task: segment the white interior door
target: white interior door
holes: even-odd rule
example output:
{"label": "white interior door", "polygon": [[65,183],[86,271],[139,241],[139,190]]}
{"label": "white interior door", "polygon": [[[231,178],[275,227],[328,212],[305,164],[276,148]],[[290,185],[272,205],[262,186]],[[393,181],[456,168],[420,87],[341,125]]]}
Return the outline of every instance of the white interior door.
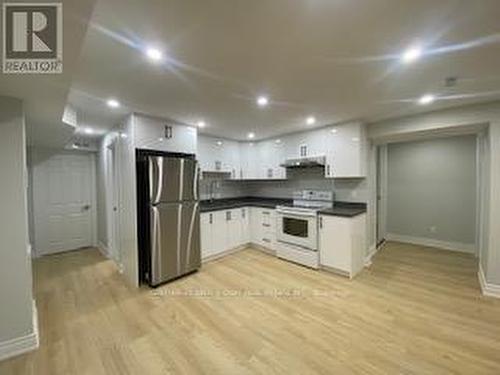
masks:
{"label": "white interior door", "polygon": [[93,159],[90,154],[83,154],[63,153],[65,154],[54,155],[39,161],[33,166],[34,211],[35,219],[35,248],[38,255],[44,255],[86,247],[93,245],[93,218],[94,214],[93,197],[95,179],[94,176]]}

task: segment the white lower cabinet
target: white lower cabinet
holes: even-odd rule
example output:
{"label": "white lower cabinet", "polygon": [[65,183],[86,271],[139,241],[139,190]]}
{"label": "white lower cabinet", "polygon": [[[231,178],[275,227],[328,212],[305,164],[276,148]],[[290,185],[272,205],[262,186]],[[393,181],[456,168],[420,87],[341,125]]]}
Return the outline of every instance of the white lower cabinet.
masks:
{"label": "white lower cabinet", "polygon": [[271,250],[275,250],[276,237],[275,210],[273,209],[268,209],[252,207],[250,216],[251,224],[251,242]]}
{"label": "white lower cabinet", "polygon": [[319,241],[320,265],[333,271],[337,271],[351,278],[363,269],[366,243],[366,213],[352,218],[322,215],[319,216]]}
{"label": "white lower cabinet", "polygon": [[249,225],[248,208],[244,208],[216,211],[201,214],[200,222],[201,240],[201,253],[202,259],[210,258],[226,251],[242,246],[249,242]]}
{"label": "white lower cabinet", "polygon": [[237,248],[251,242],[271,250],[275,250],[275,217],[273,209],[266,209],[251,207],[245,207],[241,208],[201,213],[200,223],[201,227],[201,253],[202,259],[210,258],[229,250]]}

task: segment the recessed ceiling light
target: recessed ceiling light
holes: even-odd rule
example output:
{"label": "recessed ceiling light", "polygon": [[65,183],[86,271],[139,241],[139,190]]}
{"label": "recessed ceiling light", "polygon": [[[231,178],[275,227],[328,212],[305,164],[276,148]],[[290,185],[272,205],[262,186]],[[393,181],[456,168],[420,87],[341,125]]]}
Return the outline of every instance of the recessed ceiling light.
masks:
{"label": "recessed ceiling light", "polygon": [[423,96],[418,100],[418,103],[421,105],[427,105],[433,103],[435,100],[435,96],[433,95],[428,94]]}
{"label": "recessed ceiling light", "polygon": [[401,58],[404,63],[409,63],[413,62],[417,60],[421,57],[422,53],[422,49],[419,47],[414,47],[407,49],[403,54]]}
{"label": "recessed ceiling light", "polygon": [[307,125],[312,125],[316,123],[316,118],[313,116],[309,116],[306,120]]}
{"label": "recessed ceiling light", "polygon": [[275,140],[276,145],[277,144],[280,144],[282,142],[281,139],[279,139]]}
{"label": "recessed ceiling light", "polygon": [[255,138],[255,133],[251,132],[250,133],[249,132],[247,136],[250,140],[251,139]]}
{"label": "recessed ceiling light", "polygon": [[91,128],[87,128],[89,127],[83,129],[83,131],[84,133],[89,135],[94,134],[94,130]]}
{"label": "recessed ceiling light", "polygon": [[331,133],[335,134],[336,132],[337,134],[337,129],[331,129]]}
{"label": "recessed ceiling light", "polygon": [[204,128],[206,125],[207,124],[203,121],[198,121],[197,123],[197,127],[202,128]]}
{"label": "recessed ceiling light", "polygon": [[120,137],[125,139],[126,138],[128,137],[126,133],[120,133]]}
{"label": "recessed ceiling light", "polygon": [[160,50],[156,48],[151,47],[147,49],[146,52],[147,57],[153,61],[157,62],[162,60],[163,56],[163,54]]}
{"label": "recessed ceiling light", "polygon": [[118,100],[114,99],[110,99],[107,101],[107,105],[111,108],[119,108],[120,106],[120,102]]}
{"label": "recessed ceiling light", "polygon": [[157,139],[159,140],[158,141],[162,142],[163,140],[163,138],[161,137]]}
{"label": "recessed ceiling light", "polygon": [[223,142],[219,140],[219,141],[216,142],[217,145],[220,146],[224,143]]}
{"label": "recessed ceiling light", "polygon": [[260,96],[257,98],[257,102],[258,106],[263,107],[267,106],[269,103],[269,99],[265,96]]}

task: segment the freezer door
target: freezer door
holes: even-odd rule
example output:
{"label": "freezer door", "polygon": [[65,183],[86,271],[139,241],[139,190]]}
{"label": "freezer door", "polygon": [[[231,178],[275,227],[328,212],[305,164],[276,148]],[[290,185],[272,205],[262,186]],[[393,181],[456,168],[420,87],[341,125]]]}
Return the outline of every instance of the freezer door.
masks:
{"label": "freezer door", "polygon": [[150,285],[155,286],[195,270],[199,268],[201,264],[200,243],[199,202],[185,203],[162,203],[151,206],[151,266]]}
{"label": "freezer door", "polygon": [[158,156],[151,156],[149,159],[149,174],[150,196],[150,203],[155,204],[162,202],[191,201],[198,200],[198,168],[196,160],[185,158],[164,157]]}
{"label": "freezer door", "polygon": [[158,156],[149,156],[149,172],[150,204],[156,204],[160,202],[176,202],[182,200],[182,183],[183,159],[179,158],[169,158]]}

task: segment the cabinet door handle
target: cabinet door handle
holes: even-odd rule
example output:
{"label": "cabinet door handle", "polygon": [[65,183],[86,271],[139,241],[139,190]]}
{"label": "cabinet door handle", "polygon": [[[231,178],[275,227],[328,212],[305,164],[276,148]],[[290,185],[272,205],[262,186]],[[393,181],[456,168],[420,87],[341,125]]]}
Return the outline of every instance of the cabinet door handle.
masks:
{"label": "cabinet door handle", "polygon": [[229,221],[231,220],[231,211],[227,211],[226,214],[226,220]]}
{"label": "cabinet door handle", "polygon": [[209,214],[209,224],[213,224],[213,214]]}
{"label": "cabinet door handle", "polygon": [[327,166],[327,176],[329,176],[330,178],[331,174],[331,168],[329,164]]}
{"label": "cabinet door handle", "polygon": [[263,223],[262,225],[265,227],[270,227],[270,224]]}
{"label": "cabinet door handle", "polygon": [[270,243],[272,241],[266,238],[263,238],[262,240],[267,243]]}
{"label": "cabinet door handle", "polygon": [[271,214],[267,211],[262,211],[262,214],[264,215],[268,215]]}
{"label": "cabinet door handle", "polygon": [[171,139],[172,137],[172,126],[166,125],[165,128],[165,138],[167,139]]}
{"label": "cabinet door handle", "polygon": [[319,224],[321,230],[323,227],[323,219],[320,215],[319,220]]}

